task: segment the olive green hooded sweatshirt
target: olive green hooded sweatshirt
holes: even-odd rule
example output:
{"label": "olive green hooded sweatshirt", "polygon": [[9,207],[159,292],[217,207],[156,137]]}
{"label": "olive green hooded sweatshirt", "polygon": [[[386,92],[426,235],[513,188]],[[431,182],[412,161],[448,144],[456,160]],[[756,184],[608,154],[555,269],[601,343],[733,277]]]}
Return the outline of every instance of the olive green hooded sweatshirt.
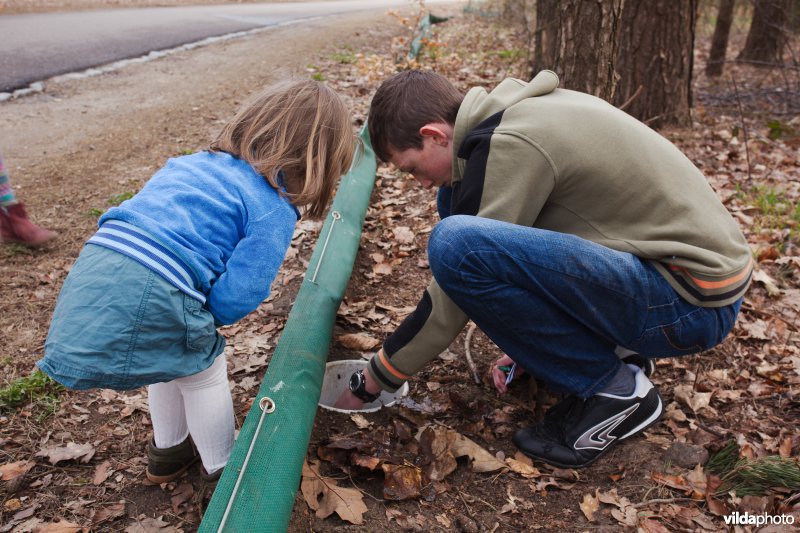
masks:
{"label": "olive green hooded sweatshirt", "polygon": [[[672,143],[642,123],[604,101],[587,94],[557,88],[559,78],[551,71],[542,71],[530,83],[508,78],[489,93],[478,87],[469,91],[460,107],[454,127],[451,214],[467,214],[579,236],[590,241],[649,260],[683,299],[700,306],[717,307],[731,304],[746,292],[753,268],[750,249],[739,228],[699,170]],[[416,309],[384,343],[384,357],[373,357],[369,368],[381,387],[392,391],[451,344],[468,320],[433,280]]]}

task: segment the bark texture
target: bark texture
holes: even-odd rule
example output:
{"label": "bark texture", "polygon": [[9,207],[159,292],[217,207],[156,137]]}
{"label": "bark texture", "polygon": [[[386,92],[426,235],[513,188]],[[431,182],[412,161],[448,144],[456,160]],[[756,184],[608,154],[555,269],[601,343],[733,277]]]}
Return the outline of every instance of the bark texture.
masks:
{"label": "bark texture", "polygon": [[654,127],[659,127],[665,124],[686,124],[690,119],[690,109],[692,104],[691,85],[695,28],[697,16],[697,0],[625,0],[622,19],[619,51],[615,67],[620,77],[613,103],[623,108],[632,115]]}

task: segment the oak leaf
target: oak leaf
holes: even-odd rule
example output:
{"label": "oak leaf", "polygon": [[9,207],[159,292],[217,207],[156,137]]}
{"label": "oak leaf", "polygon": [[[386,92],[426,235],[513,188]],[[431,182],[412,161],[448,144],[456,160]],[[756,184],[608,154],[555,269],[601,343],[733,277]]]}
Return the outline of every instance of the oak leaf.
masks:
{"label": "oak leaf", "polygon": [[471,460],[472,470],[476,472],[490,472],[502,469],[507,467],[505,463],[500,460],[473,441],[456,432],[456,437],[451,448],[452,453],[455,457],[468,456]]}
{"label": "oak leaf", "polygon": [[363,515],[367,510],[361,492],[356,489],[338,486],[335,480],[322,476],[319,472],[319,461],[312,461],[311,464],[304,462],[302,472],[301,491],[306,502],[312,510],[316,510],[316,516],[322,519],[326,518],[335,512],[340,518],[353,524],[359,525],[363,523]]}

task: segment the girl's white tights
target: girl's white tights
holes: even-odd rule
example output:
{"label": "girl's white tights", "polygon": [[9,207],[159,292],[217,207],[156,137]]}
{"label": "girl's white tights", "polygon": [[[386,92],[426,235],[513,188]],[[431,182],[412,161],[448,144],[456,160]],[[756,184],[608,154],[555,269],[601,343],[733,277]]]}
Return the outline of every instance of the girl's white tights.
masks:
{"label": "girl's white tights", "polygon": [[197,448],[206,472],[210,474],[223,467],[228,461],[234,443],[234,421],[233,404],[227,376],[227,366],[224,354],[220,354],[208,369],[193,375],[176,379],[169,382],[148,385],[148,398],[154,436],[154,443],[157,448],[168,448],[182,443],[190,433]]}

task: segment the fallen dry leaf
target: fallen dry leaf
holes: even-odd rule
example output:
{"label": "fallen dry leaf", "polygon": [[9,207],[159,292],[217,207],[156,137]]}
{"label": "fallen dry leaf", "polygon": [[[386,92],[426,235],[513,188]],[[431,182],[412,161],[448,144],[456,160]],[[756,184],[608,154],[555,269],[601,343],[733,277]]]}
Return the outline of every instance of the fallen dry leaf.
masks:
{"label": "fallen dry leaf", "polygon": [[710,403],[713,393],[709,392],[698,392],[694,390],[692,385],[679,385],[674,388],[674,394],[676,399],[690,408],[695,414],[702,409],[710,409]]}
{"label": "fallen dry leaf", "polygon": [[450,449],[455,457],[468,456],[471,460],[471,466],[473,471],[478,472],[490,472],[506,468],[506,464],[471,440],[456,432],[456,437]]}
{"label": "fallen dry leaf", "polygon": [[638,523],[639,531],[646,533],[670,533],[670,530],[663,525],[659,522],[655,520],[648,518],[644,518]]}
{"label": "fallen dry leaf", "polygon": [[386,513],[387,521],[395,520],[400,527],[405,530],[422,531],[427,524],[427,520],[422,514],[418,513],[413,517],[405,513],[398,509],[391,508],[387,508]]}
{"label": "fallen dry leaf", "polygon": [[7,511],[12,512],[18,511],[22,507],[22,503],[20,499],[16,498],[13,498],[8,500],[3,504],[3,508]]}
{"label": "fallen dry leaf", "polygon": [[316,511],[316,517],[323,519],[329,516],[335,512],[340,518],[353,524],[359,525],[363,523],[363,515],[367,510],[361,492],[353,488],[339,487],[334,479],[322,476],[319,472],[319,461],[312,461],[311,464],[304,462],[302,473],[301,490],[305,500],[311,509]]}
{"label": "fallen dry leaf", "polygon": [[162,517],[152,518],[140,515],[136,518],[137,522],[125,528],[125,533],[177,533],[176,529],[168,523],[164,521]]}
{"label": "fallen dry leaf", "polygon": [[352,465],[359,466],[367,469],[371,471],[375,470],[382,462],[380,458],[373,456],[356,453],[352,453],[350,458]]}
{"label": "fallen dry leaf", "polygon": [[553,477],[546,477],[548,478],[543,478],[536,482],[531,485],[534,492],[539,492],[546,491],[546,489],[551,487],[556,489],[563,490],[569,490],[574,487],[575,483],[561,483]]}
{"label": "fallen dry leaf", "polygon": [[61,461],[73,460],[77,459],[82,463],[88,463],[94,455],[95,451],[94,447],[90,443],[80,444],[71,442],[64,446],[60,446],[45,448],[34,454],[39,457],[47,457],[51,464],[54,465]]}
{"label": "fallen dry leaf", "polygon": [[767,291],[768,295],[773,298],[780,296],[781,292],[774,280],[764,271],[759,268],[756,268],[753,273],[752,277],[753,281],[757,282],[762,284]]}
{"label": "fallen dry leaf", "polygon": [[359,351],[367,351],[372,350],[380,344],[380,340],[366,333],[353,333],[341,335],[337,338],[337,342],[346,348]]}
{"label": "fallen dry leaf", "polygon": [[700,500],[705,498],[707,487],[706,475],[703,469],[702,465],[698,464],[694,469],[690,471],[684,476],[678,476],[655,472],[651,473],[651,478],[657,482],[682,491],[694,499]]}
{"label": "fallen dry leaf", "polygon": [[585,494],[582,501],[579,505],[580,509],[584,514],[587,519],[591,522],[595,521],[594,517],[595,513],[599,510],[600,504],[597,494],[598,490],[596,489],[594,496],[590,494]]}
{"label": "fallen dry leaf", "polygon": [[356,413],[350,416],[351,419],[356,425],[359,429],[365,429],[371,426],[373,424],[368,420],[360,413]]}
{"label": "fallen dry leaf", "polygon": [[92,525],[94,527],[111,520],[122,517],[126,515],[125,501],[120,501],[116,503],[102,507],[93,511],[91,515]]}
{"label": "fallen dry leaf", "polygon": [[0,467],[0,480],[9,480],[15,478],[28,472],[35,466],[36,462],[31,460],[24,460],[5,464]]}
{"label": "fallen dry leaf", "polygon": [[529,464],[525,463],[513,458],[507,458],[505,462],[507,466],[511,469],[511,471],[522,476],[526,478],[530,478],[537,477],[541,476],[541,472],[536,468]]}
{"label": "fallen dry leaf", "polygon": [[420,498],[422,489],[422,470],[417,467],[409,465],[396,465],[383,462],[382,467],[384,474],[384,480],[383,495],[385,499],[397,501]]}
{"label": "fallen dry leaf", "polygon": [[194,495],[194,489],[191,483],[183,482],[174,490],[170,499],[174,515],[179,515],[181,510],[181,506],[186,503],[191,501]]}
{"label": "fallen dry leaf", "polygon": [[82,526],[62,519],[58,521],[60,522],[44,524],[36,529],[37,533],[76,533],[83,530]]}
{"label": "fallen dry leaf", "polygon": [[792,456],[792,437],[786,437],[781,440],[779,447],[779,455],[782,457],[787,458]]}
{"label": "fallen dry leaf", "polygon": [[111,467],[111,461],[104,461],[96,467],[92,483],[95,485],[99,485],[103,483],[115,470]]}
{"label": "fallen dry leaf", "polygon": [[373,267],[373,274],[380,275],[390,275],[392,272],[392,265],[383,261],[382,263],[376,263]]}
{"label": "fallen dry leaf", "polygon": [[414,234],[410,228],[405,226],[399,226],[392,229],[394,236],[395,241],[401,244],[411,244],[414,240]]}
{"label": "fallen dry leaf", "polygon": [[419,436],[419,441],[423,454],[428,462],[425,468],[425,473],[428,479],[438,481],[444,480],[446,476],[455,471],[458,465],[455,457],[451,451],[451,448],[455,438],[454,432],[448,431],[437,431],[430,427],[426,427]]}

